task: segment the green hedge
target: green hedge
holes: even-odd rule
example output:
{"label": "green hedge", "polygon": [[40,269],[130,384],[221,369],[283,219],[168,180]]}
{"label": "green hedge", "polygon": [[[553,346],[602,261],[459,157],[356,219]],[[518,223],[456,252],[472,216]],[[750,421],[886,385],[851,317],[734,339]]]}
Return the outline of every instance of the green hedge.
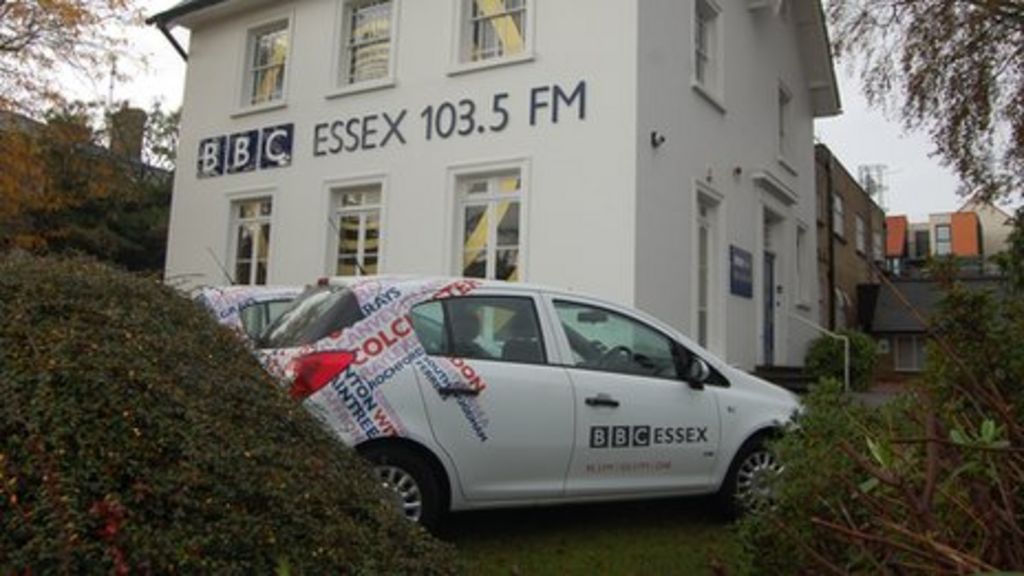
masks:
{"label": "green hedge", "polygon": [[0,263],[0,573],[330,573],[334,574],[451,573],[454,552],[395,513],[366,465],[351,450],[344,448],[270,380],[238,340],[214,324],[196,305],[156,281],[134,277],[95,263],[7,256]]}
{"label": "green hedge", "polygon": [[985,291],[957,283],[951,260],[935,268],[945,294],[929,322],[930,340],[926,370],[919,381],[907,386],[902,394],[878,408],[869,408],[843,392],[836,380],[826,380],[806,397],[798,422],[774,446],[784,467],[775,487],[775,504],[745,518],[737,529],[743,549],[736,574],[1024,574],[1024,326],[1024,218],[1013,232],[1006,281]]}
{"label": "green hedge", "polygon": [[[858,331],[842,330],[840,334],[849,338],[850,342],[850,388],[857,391],[867,390],[873,382],[875,369],[877,362],[877,345],[871,337]],[[844,345],[842,341],[828,336],[822,336],[812,342],[808,350],[805,361],[806,370],[818,380],[833,378],[840,381],[844,380]]]}

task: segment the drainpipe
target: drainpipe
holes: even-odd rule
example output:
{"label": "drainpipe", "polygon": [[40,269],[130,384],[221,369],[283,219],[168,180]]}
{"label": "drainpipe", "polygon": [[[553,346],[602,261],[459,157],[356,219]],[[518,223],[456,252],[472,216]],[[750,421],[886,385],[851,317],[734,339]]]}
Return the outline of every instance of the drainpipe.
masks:
{"label": "drainpipe", "polygon": [[161,33],[165,36],[185,62],[188,62],[188,54],[177,40],[170,32],[165,23],[159,23],[157,26]]}
{"label": "drainpipe", "polygon": [[832,152],[827,148],[823,148],[827,154],[825,169],[827,182],[826,189],[828,210],[827,215],[828,272],[828,300],[829,304],[828,317],[828,330],[834,330],[836,325],[835,311],[836,281],[835,250],[834,219],[834,189],[832,165],[833,161]]}

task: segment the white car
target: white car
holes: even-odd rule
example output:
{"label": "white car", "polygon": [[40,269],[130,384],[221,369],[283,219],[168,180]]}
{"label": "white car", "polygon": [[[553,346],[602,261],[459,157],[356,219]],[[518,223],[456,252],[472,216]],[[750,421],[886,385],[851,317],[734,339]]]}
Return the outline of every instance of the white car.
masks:
{"label": "white car", "polygon": [[266,286],[206,286],[198,289],[193,299],[208,309],[219,323],[233,330],[248,341],[252,341],[284,311],[288,308],[293,300],[303,291],[303,287],[287,286],[270,287]]}
{"label": "white car", "polygon": [[364,280],[330,280],[307,292],[270,327],[258,344],[264,364],[340,438],[370,460],[406,517],[432,527],[446,511],[718,493],[731,505],[761,493],[778,465],[763,441],[780,430],[800,406],[791,393],[725,364],[672,328],[640,312],[579,294],[527,285],[460,279],[377,278]]}

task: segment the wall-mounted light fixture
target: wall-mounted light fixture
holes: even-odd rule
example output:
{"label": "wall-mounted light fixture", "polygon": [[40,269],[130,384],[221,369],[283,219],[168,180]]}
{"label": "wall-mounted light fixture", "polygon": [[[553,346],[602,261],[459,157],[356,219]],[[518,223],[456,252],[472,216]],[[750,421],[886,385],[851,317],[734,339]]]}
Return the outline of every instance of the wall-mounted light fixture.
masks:
{"label": "wall-mounted light fixture", "polygon": [[658,131],[651,131],[651,146],[656,149],[661,147],[666,141],[666,137]]}

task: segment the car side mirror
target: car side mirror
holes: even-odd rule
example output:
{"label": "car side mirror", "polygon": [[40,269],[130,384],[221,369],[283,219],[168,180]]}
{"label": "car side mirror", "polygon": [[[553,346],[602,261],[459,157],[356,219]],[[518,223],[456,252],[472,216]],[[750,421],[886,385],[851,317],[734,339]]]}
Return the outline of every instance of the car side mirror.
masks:
{"label": "car side mirror", "polygon": [[684,380],[694,389],[699,390],[703,389],[705,384],[711,376],[711,369],[705,361],[694,355],[686,370]]}

